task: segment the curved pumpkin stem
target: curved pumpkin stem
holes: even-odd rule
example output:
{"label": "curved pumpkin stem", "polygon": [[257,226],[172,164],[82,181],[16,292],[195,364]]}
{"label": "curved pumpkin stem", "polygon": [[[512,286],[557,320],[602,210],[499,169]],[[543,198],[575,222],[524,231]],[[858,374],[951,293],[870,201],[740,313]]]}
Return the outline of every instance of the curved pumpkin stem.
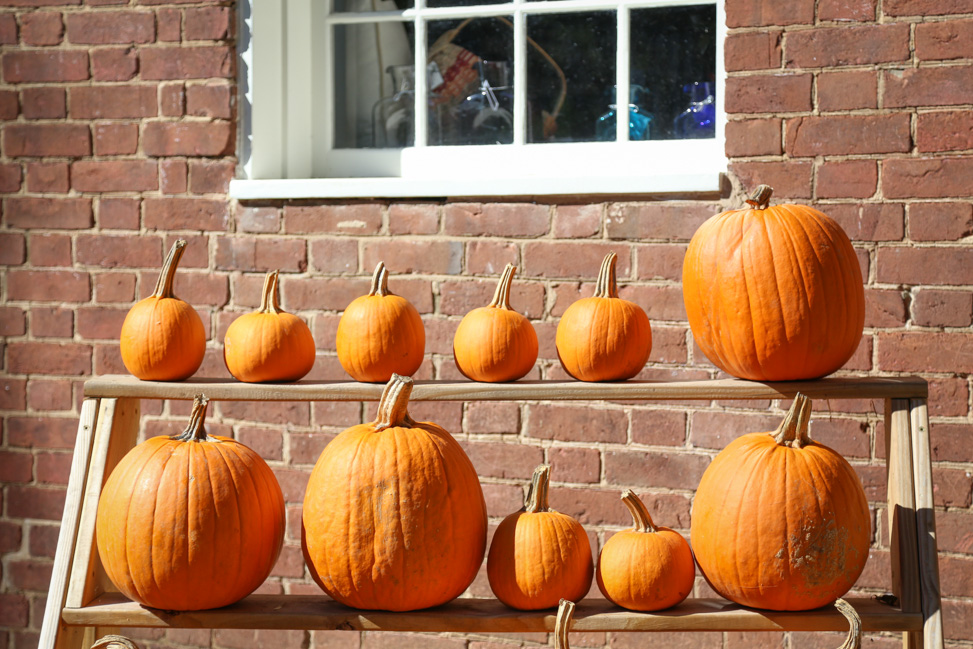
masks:
{"label": "curved pumpkin stem", "polygon": [[102,637],[91,645],[91,649],[140,649],[140,647],[133,641],[125,636],[110,634]]}
{"label": "curved pumpkin stem", "polygon": [[194,442],[221,442],[216,438],[208,435],[205,429],[204,422],[209,401],[205,395],[199,394],[194,397],[193,405],[189,423],[186,428],[181,434],[169,437],[175,441]]}
{"label": "curved pumpkin stem", "polygon": [[618,293],[616,275],[617,254],[611,251],[603,260],[596,283],[594,297],[611,298],[618,298]]}
{"label": "curved pumpkin stem", "polygon": [[810,416],[812,408],[812,402],[807,396],[801,393],[797,393],[791,407],[780,426],[773,434],[776,442],[780,445],[785,445],[797,448],[802,448],[811,442],[808,432]]}
{"label": "curved pumpkin stem", "polygon": [[266,276],[262,291],[261,303],[259,309],[259,313],[267,313],[278,314],[282,312],[279,301],[279,270],[270,271]]}
{"label": "curved pumpkin stem", "polygon": [[658,531],[645,505],[632,490],[627,489],[622,494],[621,498],[623,502],[628,508],[633,517],[635,530],[639,532],[650,533],[654,533]]}
{"label": "curved pumpkin stem", "polygon": [[510,301],[510,292],[512,279],[517,269],[513,264],[507,264],[499,281],[492,299],[488,306],[493,307],[511,310]]}
{"label": "curved pumpkin stem", "polygon": [[769,205],[770,198],[773,192],[773,188],[765,184],[761,184],[752,192],[750,198],[745,201],[747,203],[756,209],[766,209]]}
{"label": "curved pumpkin stem", "polygon": [[550,512],[548,500],[550,476],[551,466],[542,464],[535,468],[532,478],[525,500],[525,504],[524,508],[527,513]]}
{"label": "curved pumpkin stem", "polygon": [[849,632],[844,643],[837,649],[860,649],[862,645],[862,623],[859,615],[852,605],[843,599],[839,599],[835,601],[835,606],[849,622]]}
{"label": "curved pumpkin stem", "polygon": [[368,296],[375,296],[384,297],[391,294],[388,288],[388,280],[389,274],[383,262],[379,262],[374,271]]}
{"label": "curved pumpkin stem", "polygon": [[570,649],[568,639],[570,626],[575,608],[575,603],[561,598],[555,620],[554,638],[555,642],[555,649]]}
{"label": "curved pumpkin stem", "polygon": [[187,244],[186,240],[178,239],[168,253],[157,281],[152,297],[161,298],[174,298],[173,291],[174,275],[180,260]]}
{"label": "curved pumpkin stem", "polygon": [[376,433],[394,427],[412,427],[415,423],[408,414],[408,403],[414,384],[411,377],[394,374],[386,385],[379,402],[377,417],[373,423]]}

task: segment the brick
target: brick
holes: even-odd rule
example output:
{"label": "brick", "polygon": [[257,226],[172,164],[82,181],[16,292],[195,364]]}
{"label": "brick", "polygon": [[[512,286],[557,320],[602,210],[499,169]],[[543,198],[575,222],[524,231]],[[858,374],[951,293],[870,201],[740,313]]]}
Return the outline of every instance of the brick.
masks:
{"label": "brick", "polygon": [[[4,306],[0,308],[0,336],[7,337],[23,336],[26,332],[26,320],[24,310],[18,307],[8,307]],[[0,391],[0,399],[4,395],[3,391]],[[7,390],[6,384],[3,389]],[[4,406],[2,409],[9,409]]]}
{"label": "brick", "polygon": [[217,85],[211,84],[186,86],[186,111],[189,115],[219,119],[230,119],[232,115],[231,103],[232,99],[231,85],[221,84]]}
{"label": "brick", "polygon": [[784,151],[797,157],[810,156],[907,152],[911,149],[910,116],[904,112],[881,115],[806,116],[786,120]]}
{"label": "brick", "polygon": [[120,334],[121,328],[129,309],[123,308],[90,307],[77,309],[77,332],[82,339],[91,340],[116,340]]}
{"label": "brick", "polygon": [[727,114],[748,113],[768,113],[809,112],[811,108],[811,98],[812,74],[789,73],[787,74],[771,74],[740,77],[731,77],[726,80],[726,110]]}
{"label": "brick", "polygon": [[909,60],[910,56],[910,25],[906,23],[891,23],[878,25],[845,26],[832,28],[820,27],[810,30],[788,32],[784,38],[785,67],[811,68],[856,65],[871,65]]}
{"label": "brick", "polygon": [[63,511],[64,489],[33,486],[12,486],[7,489],[7,513],[12,518],[22,518],[52,520],[60,520]]}
{"label": "brick", "polygon": [[140,203],[139,199],[121,198],[103,198],[98,199],[98,223],[101,228],[108,229],[118,229],[135,230],[139,228],[140,218]]}
{"label": "brick", "polygon": [[71,237],[65,234],[45,233],[34,233],[29,236],[29,244],[31,265],[35,268],[42,267],[69,267],[73,266],[72,253],[72,244]]}
{"label": "brick", "polygon": [[890,333],[879,333],[877,350],[878,368],[884,371],[925,372],[966,372],[973,362],[973,333],[926,333],[892,332]]}
{"label": "brick", "polygon": [[391,203],[388,208],[389,234],[436,234],[439,230],[439,206],[431,203]]}
{"label": "brick", "polygon": [[12,120],[16,119],[20,111],[20,107],[19,103],[18,94],[15,90],[0,90],[0,120]]}
{"label": "brick", "polygon": [[[26,259],[26,240],[23,234],[18,233],[0,232],[0,265],[19,265],[24,263]],[[12,297],[8,294],[8,298]]]}
{"label": "brick", "polygon": [[[175,288],[177,294],[192,305],[210,305],[217,308],[225,306],[229,300],[229,286],[228,279],[225,275],[206,272],[199,272],[193,273],[185,272],[176,275]],[[224,372],[225,368],[220,351],[219,356],[219,376],[226,376]],[[204,326],[208,326],[208,318],[203,315]]]}
{"label": "brick", "polygon": [[307,251],[305,242],[301,239],[235,238],[220,238],[217,242],[217,247],[214,260],[216,268],[221,270],[262,271],[281,270],[285,272],[304,272],[307,267]]}
{"label": "brick", "polygon": [[606,207],[602,204],[596,203],[588,204],[557,204],[553,224],[553,233],[555,238],[574,239],[594,237],[600,234],[602,229],[602,217]]}
{"label": "brick", "polygon": [[817,106],[822,111],[839,111],[860,109],[877,108],[878,94],[878,73],[873,70],[841,70],[839,71],[822,71],[817,78]]}
{"label": "brick", "polygon": [[622,287],[619,291],[619,297],[633,302],[642,307],[652,322],[659,321],[680,321],[685,322],[686,316],[681,286],[659,286],[631,285]]}
{"label": "brick", "polygon": [[876,0],[819,0],[817,8],[818,19],[824,21],[845,21],[868,22],[875,20],[876,12]]}
{"label": "brick", "polygon": [[237,231],[252,233],[278,233],[280,228],[280,210],[275,207],[251,207],[237,202],[235,213]]}
{"label": "brick", "polygon": [[949,21],[922,23],[916,25],[915,36],[915,45],[916,57],[920,60],[945,60],[969,58],[973,58],[973,20],[951,20]]}
{"label": "brick", "polygon": [[547,463],[552,467],[551,472],[559,481],[577,483],[600,483],[600,452],[596,449],[565,447],[553,447],[548,450]]}
{"label": "brick", "polygon": [[887,0],[883,5],[883,13],[890,16],[926,16],[973,13],[973,1],[969,0]]}
{"label": "brick", "polygon": [[67,16],[67,35],[70,42],[77,44],[121,44],[128,43],[135,44],[150,43],[155,40],[155,17],[153,12],[147,11],[95,11],[72,13]]}
{"label": "brick", "polygon": [[781,46],[782,32],[776,31],[734,33],[728,35],[724,43],[724,55],[726,71],[731,72],[780,68],[782,60],[782,50]]}
{"label": "brick", "polygon": [[529,406],[529,414],[527,418],[527,435],[532,438],[565,441],[625,443],[628,437],[628,423],[626,413],[620,410],[590,408],[592,407],[538,404]]}
{"label": "brick", "polygon": [[203,40],[216,41],[228,38],[230,31],[230,8],[221,6],[207,6],[209,7],[189,8],[185,10],[185,23],[184,36],[186,41],[198,41]]}
{"label": "brick", "polygon": [[120,267],[127,268],[156,268],[162,265],[162,248],[160,238],[153,236],[141,236],[136,238],[129,235],[116,235],[85,234],[77,236],[76,253],[78,262],[85,265],[112,268]]}
{"label": "brick", "polygon": [[742,186],[749,189],[761,184],[768,184],[774,188],[774,196],[778,198],[805,199],[812,198],[811,181],[813,165],[808,161],[797,160],[780,162],[731,162],[729,168],[740,180]]}
{"label": "brick", "polygon": [[358,267],[358,242],[351,239],[318,239],[309,242],[309,249],[310,265],[315,271],[326,274],[345,274],[357,272]]}
{"label": "brick", "polygon": [[181,40],[182,18],[183,13],[180,9],[174,8],[162,8],[156,11],[157,35],[158,42],[178,42]]}
{"label": "brick", "polygon": [[969,400],[969,388],[965,379],[953,377],[933,378],[929,380],[929,416],[941,416],[945,417],[954,416],[965,416],[967,412],[967,404]]}
{"label": "brick", "polygon": [[185,84],[181,83],[168,83],[160,85],[160,96],[161,114],[164,116],[181,116],[185,114],[186,94]]}
{"label": "brick", "polygon": [[398,238],[394,240],[364,241],[362,251],[362,263],[364,268],[374,268],[380,261],[384,261],[391,274],[422,273],[457,275],[462,272],[463,246],[459,241],[430,240]]}
{"label": "brick", "polygon": [[22,373],[84,376],[91,373],[91,356],[92,350],[90,346],[73,343],[12,342],[7,344],[8,366],[11,372]]}
{"label": "brick", "polygon": [[692,413],[691,429],[689,439],[691,446],[698,448],[720,450],[736,438],[749,433],[775,430],[780,421],[780,416],[776,414],[763,414],[757,415],[726,412],[704,412]]}
{"label": "brick", "polygon": [[4,475],[4,481],[12,483],[24,483],[31,482],[33,477],[33,455],[28,452],[20,452],[5,450],[0,450],[0,474]]}
{"label": "brick", "polygon": [[6,224],[16,227],[28,228],[87,229],[93,225],[91,200],[79,198],[8,198],[6,204]]}
{"label": "brick", "polygon": [[0,409],[5,410],[26,410],[26,390],[25,392],[26,381],[22,380],[5,378],[0,380]]}
{"label": "brick", "polygon": [[42,50],[16,51],[4,52],[2,59],[3,78],[8,83],[76,82],[87,80],[89,76],[87,52],[74,50]]}
{"label": "brick", "polygon": [[638,444],[657,446],[674,446],[681,447],[686,444],[687,432],[687,416],[685,412],[681,412],[666,410],[640,410],[632,410],[631,418],[632,442]]}
{"label": "brick", "polygon": [[952,241],[961,239],[973,233],[973,206],[968,202],[954,202],[912,203],[909,207],[909,237],[916,241]]}
{"label": "brick", "polygon": [[[28,626],[29,610],[29,604],[27,599],[23,594],[7,593],[0,593],[0,625],[12,628],[20,628]],[[29,642],[22,646],[30,646]]]}
{"label": "brick", "polygon": [[[72,454],[64,452],[41,452],[36,454],[36,481],[43,484],[66,485],[70,474]],[[43,587],[45,591],[48,587],[48,585],[46,582]]]}
{"label": "brick", "polygon": [[967,327],[973,324],[973,294],[965,290],[955,291],[947,291],[923,288],[916,292],[912,305],[914,322],[918,325],[933,327]]}
{"label": "brick", "polygon": [[546,205],[519,203],[447,203],[443,210],[443,229],[446,234],[463,236],[537,237],[548,233],[550,229],[550,208]]}
{"label": "brick", "polygon": [[143,134],[143,149],[148,156],[220,156],[232,154],[235,146],[235,133],[230,122],[224,121],[208,122],[150,122],[145,126]]}
{"label": "brick", "polygon": [[138,125],[134,123],[103,123],[94,125],[94,154],[106,156],[119,155],[130,155],[135,154],[138,148]]}
{"label": "brick", "polygon": [[520,404],[501,402],[471,402],[467,404],[463,427],[466,432],[472,434],[517,434],[520,429]]}
{"label": "brick", "polygon": [[156,162],[140,160],[123,161],[81,161],[72,163],[71,170],[72,185],[74,189],[84,192],[145,191],[157,190],[159,186],[158,179],[158,170]]}
{"label": "brick", "polygon": [[[15,162],[8,164],[0,164],[0,193],[9,194],[17,193],[20,189],[21,185],[22,173],[21,166]],[[29,171],[35,163],[28,163],[28,188],[30,185],[30,176]],[[33,192],[39,190],[29,190]]]}
{"label": "brick", "polygon": [[16,45],[18,42],[18,28],[15,14],[11,12],[0,14],[0,44],[5,45]]}
{"label": "brick", "polygon": [[189,190],[195,194],[207,194],[212,193],[225,195],[228,191],[230,180],[234,177],[236,169],[235,160],[194,160],[189,162],[190,180]]}
{"label": "brick", "polygon": [[[503,443],[491,443],[461,442],[461,445],[476,469],[478,475],[487,477],[524,480],[528,482],[535,467],[544,462],[544,450],[539,446],[514,445]],[[559,473],[557,477],[561,480],[571,482],[576,482],[579,480],[570,479],[567,473]]]}
{"label": "brick", "polygon": [[738,0],[726,8],[726,22],[728,27],[756,27],[776,25],[812,24],[814,20],[814,2],[810,0],[797,0],[785,3],[769,3],[758,0]]}
{"label": "brick", "polygon": [[87,302],[90,298],[90,287],[88,274],[74,271],[38,271],[17,270],[7,272],[7,298],[11,300],[21,300],[45,302]]}
{"label": "brick", "polygon": [[[445,315],[465,315],[474,309],[486,306],[491,300],[496,288],[496,282],[445,281],[440,284],[439,312]],[[544,308],[544,287],[534,283],[528,284],[514,282],[511,287],[510,303],[513,310],[532,319],[541,318]]]}
{"label": "brick", "polygon": [[10,157],[45,157],[49,156],[64,157],[79,157],[91,155],[91,138],[88,126],[76,124],[50,124],[10,124],[4,130],[3,141],[5,154]]}
{"label": "brick", "polygon": [[117,119],[151,117],[158,114],[156,88],[152,86],[132,85],[103,85],[99,86],[77,87],[69,89],[70,101],[70,117],[85,119]]}
{"label": "brick", "polygon": [[0,522],[0,552],[4,555],[18,551],[21,548],[23,536],[21,526],[11,522],[5,521]]}
{"label": "brick", "polygon": [[[73,407],[72,384],[70,380],[48,380],[35,378],[30,381],[29,394],[30,407],[35,410],[50,411],[70,411]],[[66,480],[68,474],[66,470],[63,478]]]}
{"label": "brick", "polygon": [[519,245],[515,242],[504,240],[481,239],[469,242],[466,246],[466,270],[467,274],[484,275],[500,275],[508,263],[519,267]]}
{"label": "brick", "polygon": [[[49,163],[39,163],[29,162],[27,166],[27,191],[34,193],[67,193],[69,189],[68,164],[63,162]],[[17,170],[18,190],[19,188],[19,165]]]}
{"label": "brick", "polygon": [[837,198],[868,198],[874,195],[877,189],[878,171],[876,160],[847,160],[845,161],[825,161],[818,167],[817,172],[816,194],[818,199]]}
{"label": "brick", "polygon": [[96,275],[94,282],[94,290],[95,300],[99,303],[129,303],[135,300],[136,277],[131,274],[113,272]]}
{"label": "brick", "polygon": [[622,242],[599,243],[551,242],[532,242],[525,244],[523,254],[523,268],[519,270],[519,274],[524,277],[563,278],[582,278],[588,281],[595,281],[603,259],[610,251],[617,254],[616,274],[620,285],[631,275],[631,256],[629,246]]}
{"label": "brick", "polygon": [[250,422],[260,422],[270,424],[289,424],[299,426],[308,426],[310,422],[309,417],[309,404],[300,402],[278,402],[272,403],[242,402],[233,402],[225,401],[219,403],[219,412],[222,417],[233,420],[240,420]]}
{"label": "brick", "polygon": [[21,94],[22,113],[26,119],[59,119],[66,117],[66,95],[63,88],[51,87],[30,87],[23,90]]}
{"label": "brick", "polygon": [[780,155],[783,151],[782,147],[781,120],[777,118],[757,119],[733,120],[727,122],[725,128],[726,139],[725,150],[726,155],[731,158],[767,155]]}
{"label": "brick", "polygon": [[184,158],[164,160],[160,162],[160,189],[165,194],[182,194],[186,193],[188,186],[188,164]]}
{"label": "brick", "polygon": [[955,157],[951,158],[925,158],[891,159],[884,161],[882,167],[882,181],[883,192],[886,198],[935,198],[968,197],[973,193],[969,180],[973,174],[973,157]]}
{"label": "brick", "polygon": [[284,205],[284,232],[291,234],[345,234],[359,236],[378,233],[382,226],[382,205],[378,203],[353,203],[340,205],[295,206]]}
{"label": "brick", "polygon": [[64,33],[64,26],[61,13],[54,11],[39,11],[23,14],[21,18],[21,38],[26,45],[39,46],[52,46],[60,43]]}
{"label": "brick", "polygon": [[676,489],[695,489],[703,472],[710,462],[710,456],[685,453],[669,453],[618,451],[605,451],[604,456],[605,474],[608,484],[632,487],[664,487]]}
{"label": "brick", "polygon": [[90,51],[91,61],[92,78],[97,81],[128,81],[134,78],[138,71],[138,58],[137,51],[132,47],[112,47],[95,49]]}
{"label": "brick", "polygon": [[907,311],[903,292],[897,290],[865,289],[865,327],[903,327],[907,319]]}
{"label": "brick", "polygon": [[[319,310],[343,311],[348,304],[356,298],[367,293],[370,282],[363,278],[300,278],[282,277],[280,281],[282,301],[289,305],[290,309],[297,311],[310,310]],[[427,333],[427,348],[428,346],[428,331]]]}
{"label": "brick", "polygon": [[149,229],[170,230],[226,231],[229,221],[228,207],[225,201],[191,198],[147,198],[144,202],[144,211],[143,226]]}
{"label": "brick", "polygon": [[146,47],[140,51],[141,75],[143,80],[175,80],[221,78],[232,78],[235,73],[235,56],[233,46],[215,46],[175,47]]}
{"label": "brick", "polygon": [[637,279],[680,281],[682,274],[682,267],[687,247],[683,244],[645,244],[635,246],[636,258],[636,271],[635,275]]}
{"label": "brick", "polygon": [[6,428],[8,436],[8,445],[13,447],[34,448],[50,448],[73,449],[78,425],[77,417],[49,417],[33,415],[22,417],[7,417]]}
{"label": "brick", "polygon": [[938,107],[973,103],[973,64],[943,67],[923,67],[900,70],[888,70],[883,73],[884,83],[883,103],[886,108],[927,106]]}
{"label": "brick", "polygon": [[953,151],[973,149],[973,114],[964,110],[956,111],[941,111],[917,114],[916,139],[917,148],[921,152],[934,152]]}

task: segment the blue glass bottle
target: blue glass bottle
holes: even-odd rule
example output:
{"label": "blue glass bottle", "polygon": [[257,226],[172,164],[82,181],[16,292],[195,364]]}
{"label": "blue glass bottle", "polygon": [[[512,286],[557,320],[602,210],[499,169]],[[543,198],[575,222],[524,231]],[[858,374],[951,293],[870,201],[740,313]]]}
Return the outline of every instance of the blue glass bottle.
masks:
{"label": "blue glass bottle", "polygon": [[690,95],[690,106],[674,119],[673,126],[674,136],[678,139],[692,139],[711,138],[715,137],[715,100],[713,88],[713,84],[709,82],[694,82],[683,87],[683,91]]}
{"label": "blue glass bottle", "polygon": [[[629,119],[629,141],[646,140],[650,138],[650,128],[653,115],[643,108],[640,102],[647,98],[648,92],[644,87],[633,84],[630,88]],[[616,136],[616,116],[617,112],[616,89],[612,87],[612,102],[609,106],[609,110],[598,118],[596,124],[596,140],[601,141],[614,141]]]}

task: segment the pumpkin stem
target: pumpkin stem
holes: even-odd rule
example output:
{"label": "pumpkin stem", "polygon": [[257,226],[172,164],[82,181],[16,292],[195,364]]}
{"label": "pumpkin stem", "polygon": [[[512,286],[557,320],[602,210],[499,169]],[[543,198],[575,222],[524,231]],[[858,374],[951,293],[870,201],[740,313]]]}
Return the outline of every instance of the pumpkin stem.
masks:
{"label": "pumpkin stem", "polygon": [[91,645],[91,649],[140,649],[138,645],[128,638],[120,635],[109,634],[102,637]]}
{"label": "pumpkin stem", "polygon": [[555,649],[570,649],[568,640],[569,630],[575,608],[575,603],[561,598],[555,620],[554,638],[555,642]]}
{"label": "pumpkin stem", "polygon": [[507,264],[499,281],[492,300],[488,306],[510,310],[510,290],[513,276],[517,268],[511,264]]}
{"label": "pumpkin stem", "polygon": [[204,421],[209,400],[204,394],[195,395],[189,423],[183,432],[170,438],[176,441],[193,442],[220,442],[217,438],[208,435],[205,429]]}
{"label": "pumpkin stem", "polygon": [[377,417],[373,425],[377,433],[393,427],[412,427],[415,423],[408,414],[408,403],[414,384],[411,377],[398,375],[393,373],[391,379],[386,385],[379,402]]}
{"label": "pumpkin stem", "polygon": [[839,599],[835,601],[835,606],[849,622],[849,633],[844,642],[838,649],[860,649],[862,644],[862,639],[861,618],[853,606],[843,599]]}
{"label": "pumpkin stem", "polygon": [[262,291],[262,295],[259,313],[269,313],[278,314],[282,312],[279,301],[279,270],[270,271],[266,276]]}
{"label": "pumpkin stem", "polygon": [[765,184],[761,184],[753,191],[749,199],[746,200],[747,203],[757,209],[765,209],[769,206],[769,202],[773,191],[773,188]]}
{"label": "pumpkin stem", "polygon": [[797,448],[802,448],[811,442],[808,432],[809,423],[812,406],[811,400],[805,395],[797,392],[791,407],[782,423],[773,434],[776,442],[780,445],[785,445]]}
{"label": "pumpkin stem", "polygon": [[388,288],[388,278],[389,274],[383,262],[379,262],[374,271],[370,288],[368,295],[383,297],[391,295]]}
{"label": "pumpkin stem", "polygon": [[173,285],[175,272],[187,244],[186,240],[178,239],[168,253],[157,281],[152,297],[161,298],[173,298]]}
{"label": "pumpkin stem", "polygon": [[551,466],[542,464],[535,468],[532,477],[525,500],[525,504],[524,508],[527,513],[534,513],[550,511],[548,501],[550,476]]}
{"label": "pumpkin stem", "polygon": [[645,505],[632,490],[627,489],[622,494],[621,499],[628,508],[634,520],[635,532],[654,533],[658,531]]}
{"label": "pumpkin stem", "polygon": [[618,298],[618,293],[616,275],[617,254],[611,251],[603,260],[596,283],[594,297],[611,298]]}

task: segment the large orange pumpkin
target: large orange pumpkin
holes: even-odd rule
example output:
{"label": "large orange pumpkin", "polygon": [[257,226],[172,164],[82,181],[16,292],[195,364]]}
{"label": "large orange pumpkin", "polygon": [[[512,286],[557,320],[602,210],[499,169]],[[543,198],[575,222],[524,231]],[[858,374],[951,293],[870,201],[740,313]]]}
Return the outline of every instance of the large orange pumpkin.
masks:
{"label": "large orange pumpkin", "polygon": [[772,189],[762,184],[748,201],[751,207],[724,212],[706,221],[693,236],[685,256],[682,281],[687,316],[694,338],[705,355],[719,368],[736,377],[764,381],[795,380],[817,378],[838,370],[855,352],[862,335],[864,323],[864,293],[859,261],[848,237],[838,224],[821,212],[807,206],[786,204],[769,206]]}
{"label": "large orange pumpkin", "polygon": [[336,338],[336,349],[339,362],[345,371],[358,382],[387,382],[393,374],[412,376],[422,364],[425,347],[425,336],[424,325],[418,312],[408,300],[389,291],[388,284],[388,271],[381,261],[374,272],[370,289],[367,294],[352,301],[345,310],[339,321]]}
{"label": "large orange pumpkin", "polygon": [[562,315],[556,331],[556,348],[559,360],[569,375],[583,381],[606,381],[623,380],[633,377],[644,367],[651,351],[652,339],[649,318],[637,304],[618,297],[616,274],[617,255],[612,251],[603,260],[593,296],[575,301]]}
{"label": "large orange pumpkin", "polygon": [[774,433],[751,433],[737,438],[721,451],[703,474],[695,496],[691,518],[691,544],[703,576],[719,594],[741,605],[767,609],[794,611],[822,607],[846,593],[861,574],[868,556],[872,522],[862,484],[851,465],[835,451],[808,438],[811,401],[799,393],[780,427]]}
{"label": "large orange pumpkin", "polygon": [[407,611],[440,605],[460,595],[474,579],[485,553],[487,517],[484,498],[475,469],[463,450],[447,431],[433,423],[413,421],[406,412],[413,384],[410,378],[393,375],[381,398],[376,421],[344,430],[325,447],[310,476],[303,506],[302,545],[311,576],[329,596],[353,608]]}
{"label": "large orange pumpkin", "polygon": [[166,381],[183,380],[194,374],[201,364],[205,355],[206,336],[202,321],[191,305],[173,295],[173,282],[176,269],[187,244],[185,240],[177,240],[167,255],[152,295],[138,302],[131,308],[123,322],[120,337],[120,353],[126,369],[141,380]]}
{"label": "large orange pumpkin", "polygon": [[208,400],[201,396],[195,399],[189,425],[181,435],[153,437],[133,448],[116,466],[102,490],[97,513],[96,532],[98,551],[108,577],[125,596],[144,605],[160,609],[185,611],[222,607],[238,601],[256,589],[271,572],[282,546],[285,524],[283,495],[272,471],[256,452],[230,438],[208,436],[203,425]]}

